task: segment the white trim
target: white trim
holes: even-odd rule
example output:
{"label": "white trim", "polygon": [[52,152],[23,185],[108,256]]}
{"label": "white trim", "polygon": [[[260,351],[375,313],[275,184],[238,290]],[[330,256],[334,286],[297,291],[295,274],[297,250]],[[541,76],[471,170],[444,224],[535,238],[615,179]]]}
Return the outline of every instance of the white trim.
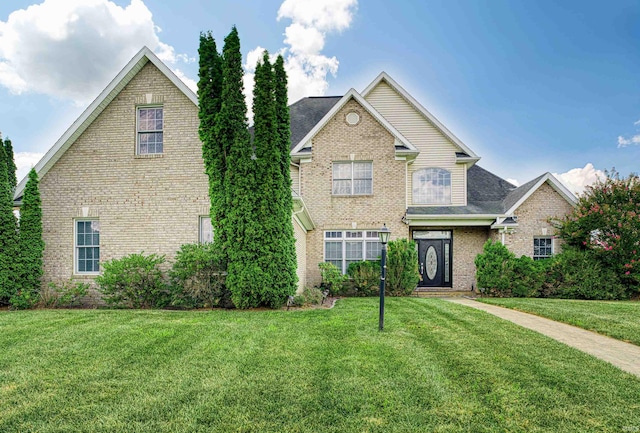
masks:
{"label": "white trim", "polygon": [[310,143],[315,136],[336,114],[349,100],[353,99],[357,102],[384,127],[401,143],[411,151],[418,152],[418,150],[393,126],[353,88],[347,92],[307,134],[294,148],[291,152],[291,156],[297,153],[302,149],[306,147],[310,147]]}
{"label": "white trim", "polygon": [[472,214],[450,215],[406,215],[404,218],[406,224],[410,226],[431,226],[435,227],[456,226],[491,226],[500,215],[490,214]]}
{"label": "white trim", "polygon": [[576,196],[569,191],[562,183],[555,178],[551,173],[546,172],[535,185],[528,190],[526,194],[522,197],[509,209],[505,213],[508,215],[513,215],[518,207],[524,203],[535,191],[546,182],[568,202],[573,206],[577,205],[578,200]]}
{"label": "white trim", "polygon": [[[477,155],[450,131],[432,114],[425,108],[403,88],[385,72],[383,71],[374,79],[372,83],[367,86],[362,93],[362,95],[365,99],[369,94],[381,81],[385,81],[390,87],[398,93],[418,111],[426,118],[449,139],[472,158],[476,161],[480,159]],[[473,162],[471,160],[464,162]]]}
{"label": "white trim", "polygon": [[[44,156],[35,166],[36,171],[41,179],[65,152],[93,122],[148,62],[152,63],[191,101],[197,106],[198,102],[197,95],[160,60],[148,47],[144,46],[127,64],[98,96],[84,111],[47,152]],[[16,187],[14,198],[21,197],[26,186],[27,176]]]}

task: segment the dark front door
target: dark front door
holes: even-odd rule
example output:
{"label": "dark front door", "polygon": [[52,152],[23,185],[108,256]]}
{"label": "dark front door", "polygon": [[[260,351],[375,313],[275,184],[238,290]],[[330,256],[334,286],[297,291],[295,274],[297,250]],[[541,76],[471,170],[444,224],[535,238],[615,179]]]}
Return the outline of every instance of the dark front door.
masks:
{"label": "dark front door", "polygon": [[427,287],[451,287],[451,257],[451,239],[418,239],[418,253],[419,269],[422,279],[418,286]]}

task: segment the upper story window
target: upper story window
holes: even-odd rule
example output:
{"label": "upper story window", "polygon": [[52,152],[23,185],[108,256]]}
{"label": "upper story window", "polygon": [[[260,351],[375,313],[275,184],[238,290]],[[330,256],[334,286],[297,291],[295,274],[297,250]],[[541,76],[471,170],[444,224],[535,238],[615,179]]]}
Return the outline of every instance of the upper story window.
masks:
{"label": "upper story window", "polygon": [[137,154],[141,155],[156,154],[163,154],[163,107],[139,107],[137,110]]}
{"label": "upper story window", "polygon": [[372,162],[333,162],[333,180],[332,195],[367,195],[372,194]]}
{"label": "upper story window", "polygon": [[418,170],[413,173],[413,204],[451,204],[451,175],[449,171],[441,168],[427,168]]}

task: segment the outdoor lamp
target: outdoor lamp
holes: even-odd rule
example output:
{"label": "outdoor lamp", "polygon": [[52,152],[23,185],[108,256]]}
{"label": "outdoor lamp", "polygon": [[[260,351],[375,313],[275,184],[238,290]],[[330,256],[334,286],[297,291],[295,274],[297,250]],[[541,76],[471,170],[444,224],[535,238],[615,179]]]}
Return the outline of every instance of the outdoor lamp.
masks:
{"label": "outdoor lamp", "polygon": [[391,232],[386,226],[386,224],[378,231],[379,240],[382,245],[381,250],[381,267],[380,290],[379,330],[382,331],[384,326],[384,301],[385,289],[386,267],[386,258],[387,246]]}

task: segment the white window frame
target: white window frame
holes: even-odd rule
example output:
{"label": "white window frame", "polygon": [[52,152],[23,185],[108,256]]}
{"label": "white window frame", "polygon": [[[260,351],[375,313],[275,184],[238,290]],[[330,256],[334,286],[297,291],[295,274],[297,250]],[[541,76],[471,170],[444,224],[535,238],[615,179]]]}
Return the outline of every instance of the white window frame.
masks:
{"label": "white window frame", "polygon": [[[378,260],[379,254],[374,258],[371,256],[372,244],[376,244],[375,251],[379,252],[381,249],[377,230],[329,230],[324,232],[323,245],[323,262],[335,262],[339,260],[341,262],[341,266],[336,265],[343,274],[346,274],[348,266],[351,262],[364,261],[374,261]],[[340,250],[341,258],[327,258],[327,242],[340,243]],[[356,244],[361,242],[361,253],[360,258],[347,258],[348,244]]]}
{"label": "white window frame", "polygon": [[[153,105],[149,106],[145,105],[136,107],[136,155],[159,155],[164,153],[164,107],[161,105]],[[154,129],[141,129],[140,120],[140,114],[141,110],[158,110],[158,109],[162,111],[162,129],[157,129],[154,125]],[[141,142],[140,137],[145,134],[155,134],[160,132],[162,139],[162,151],[160,152],[154,151],[158,149],[156,149],[152,152],[147,151],[143,153],[141,150]],[[154,147],[158,145],[157,143],[154,143]]]}
{"label": "white window frame", "polygon": [[[334,161],[332,164],[332,195],[339,196],[352,196],[373,195],[373,161]],[[355,164],[368,164],[370,168],[371,177],[355,177],[354,172],[354,168]],[[354,193],[354,182],[358,180],[369,180],[371,186],[369,192],[359,193]],[[336,178],[336,167],[341,165],[350,165],[350,177],[346,178]],[[336,192],[336,181],[350,181],[350,192],[343,194]]]}
{"label": "white window frame", "polygon": [[[551,257],[554,255],[554,245],[553,238],[548,236],[535,236],[533,239],[533,260],[539,260]],[[550,248],[550,255],[542,254],[536,254],[536,248],[538,248],[538,253],[540,250],[540,248],[546,248],[544,249]],[[549,241],[549,246],[545,245],[546,246],[539,246],[541,245],[536,246],[536,242],[541,240]]]}
{"label": "white window frame", "polygon": [[[100,220],[93,218],[80,218],[78,219],[74,219],[74,242],[73,240],[74,248],[74,274],[79,275],[99,275],[100,273]],[[98,248],[98,270],[86,271],[82,271],[79,269],[80,251],[81,248]],[[96,245],[92,242],[90,246],[83,242],[83,245],[79,245],[78,240],[78,223],[86,223],[88,222],[92,224],[91,230],[94,230],[93,223],[97,223],[98,244]]]}
{"label": "white window frame", "polygon": [[212,243],[214,238],[212,223],[211,225],[211,218],[208,216],[199,216],[199,244]]}
{"label": "white window frame", "polygon": [[[414,171],[412,175],[412,200],[413,204],[437,205],[450,205],[452,201],[451,171],[438,167],[428,167]],[[431,186],[426,181],[421,183],[420,176],[434,176],[436,182],[431,181]]]}

